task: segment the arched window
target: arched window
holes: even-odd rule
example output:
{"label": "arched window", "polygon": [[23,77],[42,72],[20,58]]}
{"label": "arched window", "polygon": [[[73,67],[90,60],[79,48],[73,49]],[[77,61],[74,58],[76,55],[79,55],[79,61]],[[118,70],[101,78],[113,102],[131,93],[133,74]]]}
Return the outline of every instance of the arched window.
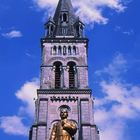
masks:
{"label": "arched window", "polygon": [[68,49],[68,54],[71,55],[71,46],[69,46]]}
{"label": "arched window", "polygon": [[63,22],[67,22],[67,14],[65,12],[63,15]]}
{"label": "arched window", "polygon": [[83,27],[84,26],[80,25],[79,33],[79,37],[82,37],[83,35]]}
{"label": "arched window", "polygon": [[53,32],[55,27],[54,26],[53,24],[49,23],[47,26],[48,32],[48,36],[51,37],[53,36]]}
{"label": "arched window", "polygon": [[76,66],[75,62],[68,62],[67,67],[68,65],[69,71],[68,70],[69,73],[69,88],[75,88],[76,86]]}
{"label": "arched window", "polygon": [[56,46],[54,46],[53,49],[53,55],[56,55]]}
{"label": "arched window", "polygon": [[76,46],[73,46],[73,54],[76,55]]}
{"label": "arched window", "polygon": [[52,24],[51,26],[51,31],[52,33],[54,28]]}
{"label": "arched window", "polygon": [[56,68],[54,69],[55,71],[55,87],[56,89],[61,88],[62,80],[62,63],[58,61],[59,62],[56,62],[52,65]]}
{"label": "arched window", "polygon": [[58,54],[61,55],[62,54],[62,50],[60,45],[58,48]]}
{"label": "arched window", "polygon": [[66,28],[62,28],[61,32],[62,30],[62,35],[66,35],[67,33],[67,29]]}

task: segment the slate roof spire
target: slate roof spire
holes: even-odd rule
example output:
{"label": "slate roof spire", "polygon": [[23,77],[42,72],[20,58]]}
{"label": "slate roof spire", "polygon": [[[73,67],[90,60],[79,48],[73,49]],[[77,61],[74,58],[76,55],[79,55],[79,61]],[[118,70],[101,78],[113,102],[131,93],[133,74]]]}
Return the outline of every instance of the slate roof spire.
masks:
{"label": "slate roof spire", "polygon": [[60,12],[66,11],[70,14],[69,15],[73,17],[74,18],[76,18],[74,14],[74,10],[72,5],[71,0],[59,0],[56,10],[54,16],[54,20],[58,20],[59,17],[58,16],[62,13]]}
{"label": "slate roof spire", "polygon": [[54,16],[54,17],[49,19],[47,23],[48,24],[45,24],[48,31],[47,36],[48,37],[79,37],[83,37],[83,29],[84,25],[74,13],[74,10],[72,5],[71,0],[59,0]]}

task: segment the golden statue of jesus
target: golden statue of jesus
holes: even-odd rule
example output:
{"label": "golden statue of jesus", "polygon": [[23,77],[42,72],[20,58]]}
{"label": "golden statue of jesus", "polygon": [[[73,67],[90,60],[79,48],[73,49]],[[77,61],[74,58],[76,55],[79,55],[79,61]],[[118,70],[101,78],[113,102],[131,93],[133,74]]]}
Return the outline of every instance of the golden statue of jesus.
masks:
{"label": "golden statue of jesus", "polygon": [[52,131],[50,137],[50,139],[48,140],[74,140],[73,137],[76,133],[77,129],[76,123],[67,119],[68,115],[68,110],[66,109],[62,109],[61,108],[60,113],[61,120],[53,125]]}

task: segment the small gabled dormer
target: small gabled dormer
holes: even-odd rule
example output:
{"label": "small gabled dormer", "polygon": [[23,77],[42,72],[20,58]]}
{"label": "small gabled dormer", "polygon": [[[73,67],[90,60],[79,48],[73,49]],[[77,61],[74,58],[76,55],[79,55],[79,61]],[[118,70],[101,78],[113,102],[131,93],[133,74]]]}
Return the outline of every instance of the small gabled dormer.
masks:
{"label": "small gabled dormer", "polygon": [[68,32],[69,24],[69,16],[68,11],[61,11],[60,14],[60,33],[62,36],[66,36]]}
{"label": "small gabled dormer", "polygon": [[77,20],[74,25],[76,33],[76,37],[81,38],[83,37],[84,26],[85,26],[81,21],[78,16]]}
{"label": "small gabled dormer", "polygon": [[51,17],[50,17],[48,21],[45,25],[45,29],[48,31],[46,31],[46,35],[44,36],[50,37],[48,38],[53,37],[54,37],[55,25],[55,23]]}
{"label": "small gabled dormer", "polygon": [[49,18],[49,19],[46,25],[45,26],[48,31],[46,37],[51,38],[49,37],[54,37],[59,38],[59,37],[63,38],[67,37],[72,38],[76,37],[77,38],[82,38],[83,36],[84,25],[78,17],[74,14],[74,10],[72,4],[71,5],[71,0],[59,0],[58,5],[54,14],[53,18]]}

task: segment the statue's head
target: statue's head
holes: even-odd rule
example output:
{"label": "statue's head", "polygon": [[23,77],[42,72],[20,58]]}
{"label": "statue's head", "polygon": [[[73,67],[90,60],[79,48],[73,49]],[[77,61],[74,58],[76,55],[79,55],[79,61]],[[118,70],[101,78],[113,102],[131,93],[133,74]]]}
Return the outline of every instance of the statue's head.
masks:
{"label": "statue's head", "polygon": [[61,119],[66,119],[68,116],[68,109],[66,108],[61,108],[60,111],[60,115]]}

